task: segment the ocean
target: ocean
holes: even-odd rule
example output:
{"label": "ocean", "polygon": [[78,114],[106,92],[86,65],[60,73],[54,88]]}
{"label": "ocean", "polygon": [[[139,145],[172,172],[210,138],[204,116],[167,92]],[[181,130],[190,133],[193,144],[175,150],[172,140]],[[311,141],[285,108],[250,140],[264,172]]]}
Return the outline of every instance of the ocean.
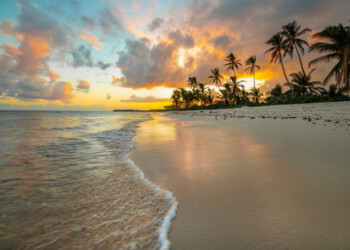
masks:
{"label": "ocean", "polygon": [[142,248],[153,249],[167,249],[170,245],[167,236],[171,220],[175,215],[177,203],[171,192],[162,190],[144,178],[142,173],[128,157],[128,153],[136,146],[133,140],[139,123],[152,118],[146,113],[77,112],[0,111],[0,249],[138,249]]}

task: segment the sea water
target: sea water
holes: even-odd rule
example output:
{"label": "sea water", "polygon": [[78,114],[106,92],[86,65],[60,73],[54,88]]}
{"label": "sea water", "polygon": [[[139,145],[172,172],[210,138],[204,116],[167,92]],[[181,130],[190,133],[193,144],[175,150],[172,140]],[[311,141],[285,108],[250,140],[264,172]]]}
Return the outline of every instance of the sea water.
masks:
{"label": "sea water", "polygon": [[141,249],[167,249],[170,245],[167,236],[171,219],[175,216],[177,203],[171,193],[162,190],[145,179],[142,173],[128,157],[128,152],[136,146],[133,140],[138,124],[152,118],[146,113],[79,112],[1,111],[0,116],[0,249]]}

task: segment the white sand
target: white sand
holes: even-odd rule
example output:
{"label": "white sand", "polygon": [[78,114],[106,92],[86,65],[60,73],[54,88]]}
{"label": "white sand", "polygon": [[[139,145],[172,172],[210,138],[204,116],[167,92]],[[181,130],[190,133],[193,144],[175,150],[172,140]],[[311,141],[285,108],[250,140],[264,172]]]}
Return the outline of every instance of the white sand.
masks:
{"label": "white sand", "polygon": [[145,176],[157,185],[174,193],[179,203],[178,216],[174,222],[170,238],[174,249],[350,249],[350,241],[350,102],[275,106],[226,110],[181,112],[177,114],[165,115],[153,114],[154,120],[142,123],[136,137],[138,148],[131,153],[131,159],[145,172]]}

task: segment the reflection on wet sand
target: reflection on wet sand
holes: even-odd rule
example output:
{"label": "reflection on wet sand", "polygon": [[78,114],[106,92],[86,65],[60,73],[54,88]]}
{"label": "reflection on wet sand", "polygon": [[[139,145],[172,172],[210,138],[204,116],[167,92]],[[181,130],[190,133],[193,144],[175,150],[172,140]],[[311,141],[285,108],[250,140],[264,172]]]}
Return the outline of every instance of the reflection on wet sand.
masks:
{"label": "reflection on wet sand", "polygon": [[[347,215],[350,208],[350,183],[343,181],[350,176],[350,171],[346,170],[349,157],[338,150],[346,146],[349,138],[336,134],[326,140],[315,136],[321,133],[327,133],[327,128],[302,127],[303,134],[296,131],[294,122],[276,121],[265,121],[255,124],[250,121],[239,120],[209,122],[174,119],[155,115],[154,120],[142,123],[135,138],[138,144],[137,149],[131,153],[131,157],[145,173],[147,178],[164,188],[173,192],[180,204],[177,218],[173,224],[173,229],[170,236],[174,249],[338,249],[345,246],[350,247],[350,220]],[[339,157],[343,159],[335,165],[329,164],[329,160]],[[171,131],[168,139],[163,131]],[[328,155],[324,160],[318,157]],[[311,137],[315,143],[310,143]],[[310,151],[311,144],[314,151]]]}

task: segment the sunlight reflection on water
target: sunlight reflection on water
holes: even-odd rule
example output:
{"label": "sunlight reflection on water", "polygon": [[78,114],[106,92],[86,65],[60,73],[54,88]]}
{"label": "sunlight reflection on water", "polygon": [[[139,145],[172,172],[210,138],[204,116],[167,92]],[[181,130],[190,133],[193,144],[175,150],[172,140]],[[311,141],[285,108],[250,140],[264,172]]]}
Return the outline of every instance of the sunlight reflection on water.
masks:
{"label": "sunlight reflection on water", "polygon": [[154,248],[159,247],[158,230],[170,206],[169,202],[164,200],[164,194],[142,181],[135,169],[128,162],[128,153],[134,146],[133,138],[138,123],[150,117],[144,113],[136,113],[128,114],[92,112],[0,112],[0,136],[2,144],[0,154],[0,248],[24,248],[28,249],[49,247],[54,249],[61,248],[71,249],[78,246],[82,248],[125,248],[133,246]]}

